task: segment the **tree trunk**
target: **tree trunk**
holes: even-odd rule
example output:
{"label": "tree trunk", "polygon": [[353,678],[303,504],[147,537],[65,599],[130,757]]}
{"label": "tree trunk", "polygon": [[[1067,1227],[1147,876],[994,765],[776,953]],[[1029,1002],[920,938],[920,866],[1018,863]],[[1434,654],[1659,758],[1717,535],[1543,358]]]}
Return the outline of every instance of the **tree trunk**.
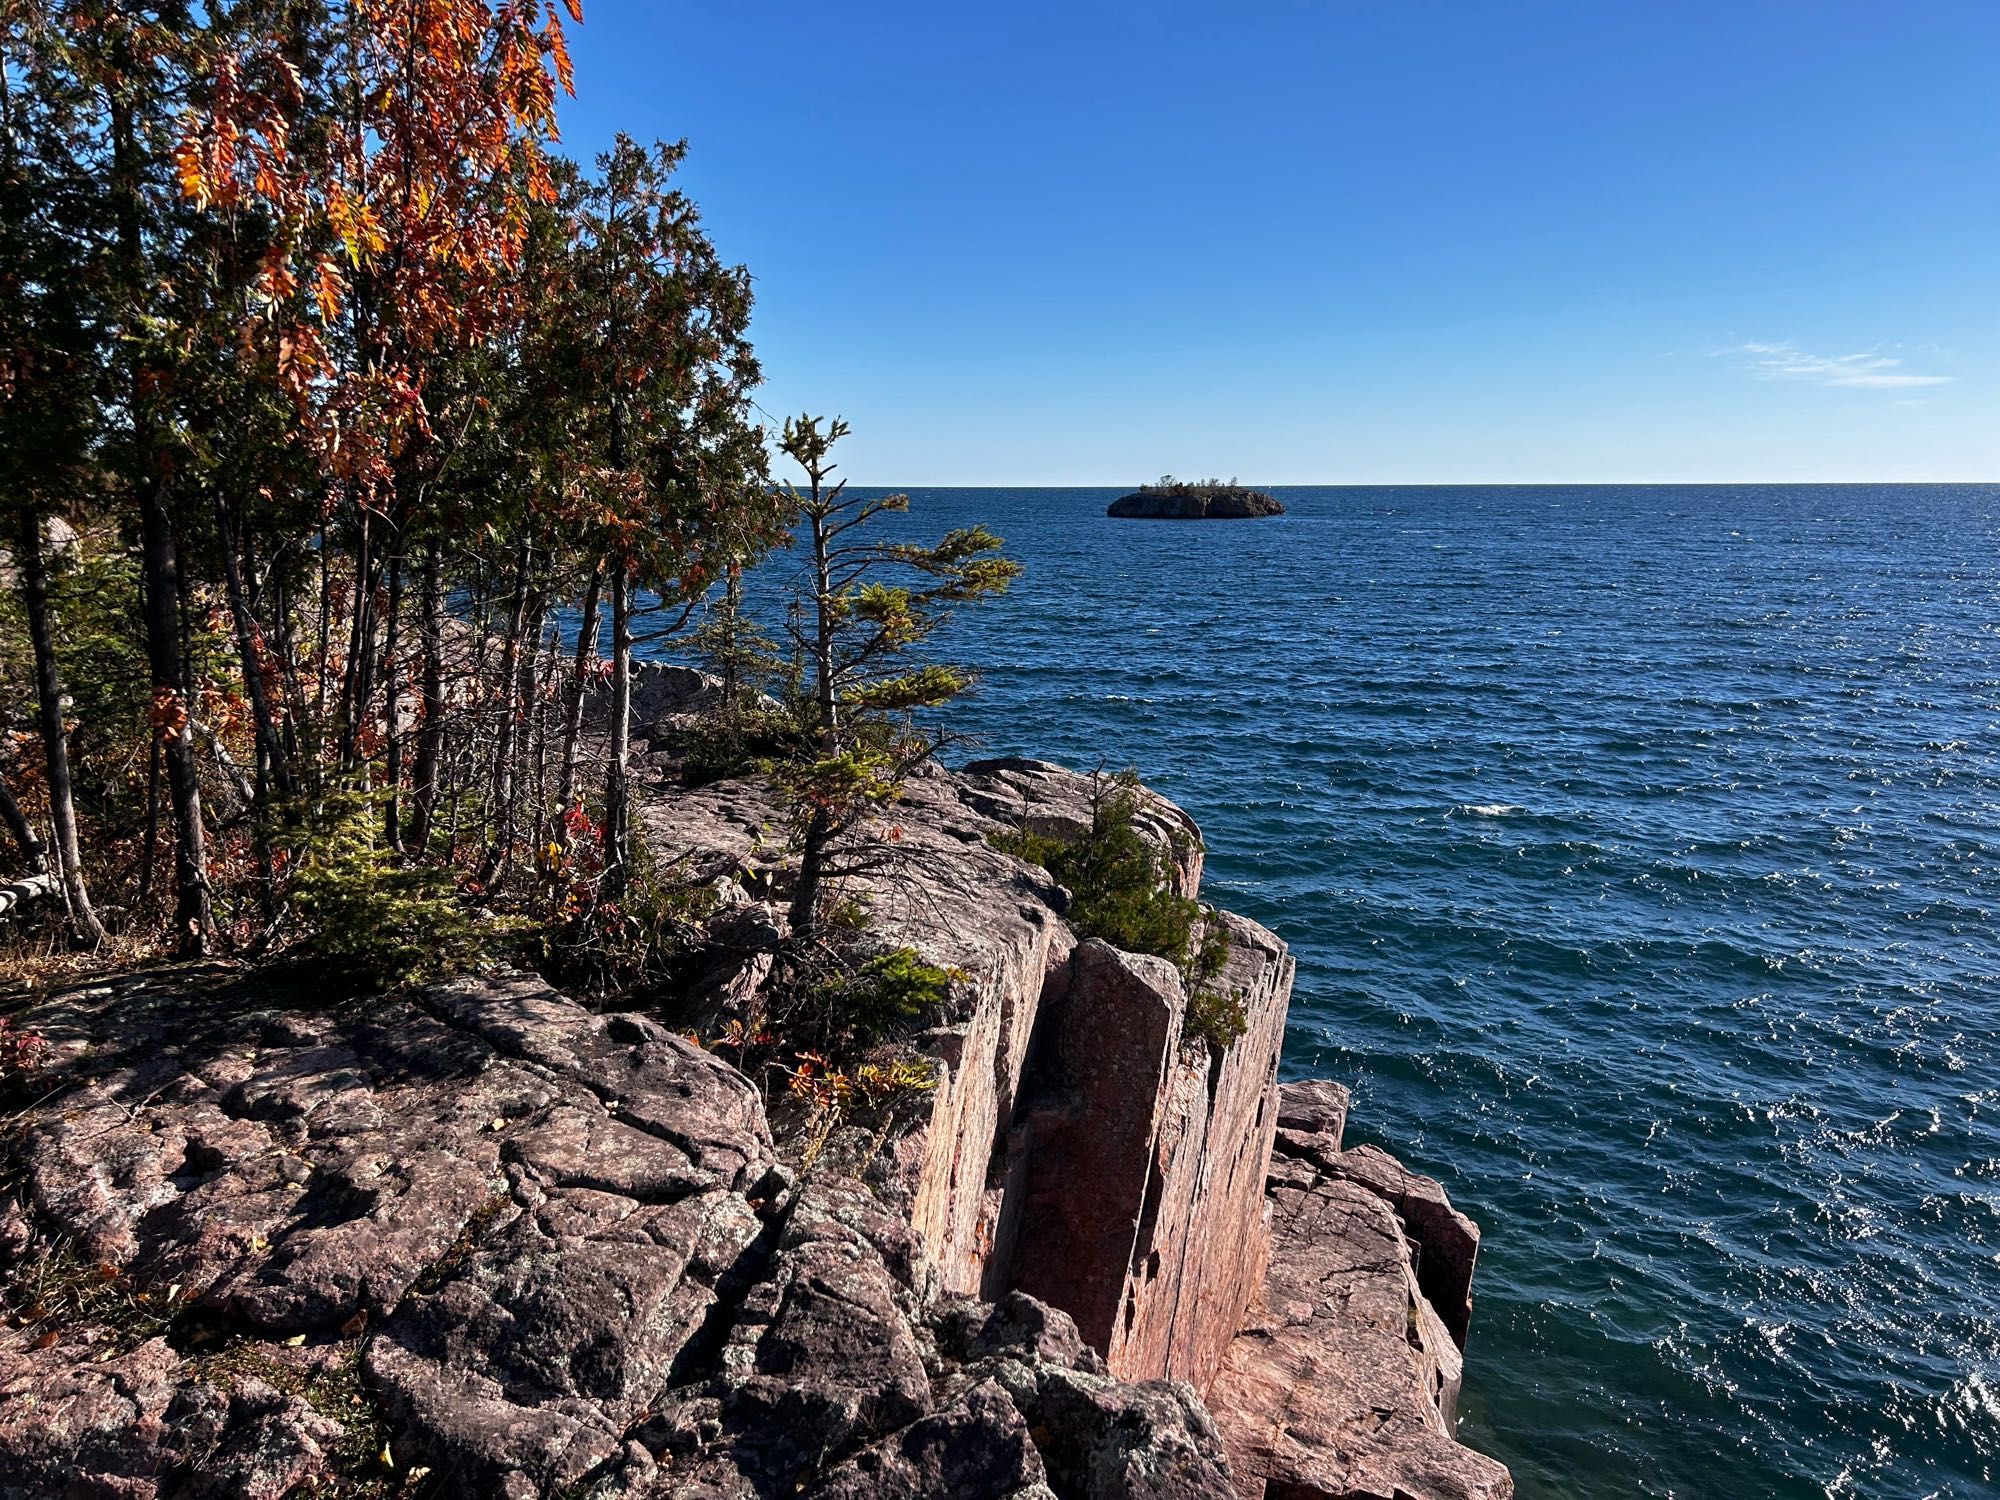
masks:
{"label": "tree trunk", "polygon": [[611,559],[612,631],[612,692],[606,784],[605,870],[601,888],[607,899],[619,899],[629,876],[631,855],[628,775],[631,722],[631,673],[630,564],[621,554]]}
{"label": "tree trunk", "polygon": [[517,550],[515,579],[497,678],[502,687],[501,716],[493,737],[493,750],[489,780],[488,849],[477,876],[480,884],[489,885],[505,868],[511,857],[513,840],[513,774],[516,761],[518,714],[519,665],[529,603],[530,542],[524,533]]}
{"label": "tree trunk", "polygon": [[0,782],[0,822],[5,824],[19,849],[29,875],[35,876],[47,873],[47,856],[44,848],[13,794],[4,782]]}
{"label": "tree trunk", "polygon": [[[145,633],[152,681],[155,736],[163,746],[175,827],[176,889],[175,947],[183,956],[202,957],[208,949],[212,929],[199,784],[190,729],[179,634],[181,595],[177,555],[166,501],[168,444],[154,407],[166,372],[136,368],[127,392],[136,456],[134,479],[141,522]],[[142,164],[130,104],[114,85],[108,92],[113,151],[114,203],[118,228],[121,291],[126,325],[137,324],[151,304],[144,250],[141,195]]]}
{"label": "tree trunk", "polygon": [[51,821],[55,836],[59,870],[77,938],[95,945],[106,941],[106,934],[92,907],[83,870],[75,819],[67,740],[62,718],[62,692],[50,625],[46,567],[39,516],[30,510],[21,517],[19,567],[34,658]]}
{"label": "tree trunk", "polygon": [[184,680],[179,631],[180,585],[177,556],[161,482],[149,475],[140,484],[145,631],[152,678],[154,731],[163,751],[175,838],[175,949],[186,958],[206,955],[213,932],[206,868],[205,834],[190,705]]}
{"label": "tree trunk", "polygon": [[582,616],[575,647],[564,729],[560,775],[556,806],[559,819],[568,812],[576,792],[584,702],[588,688],[587,675],[598,644],[600,602],[604,572],[603,560],[594,561],[584,600]]}
{"label": "tree trunk", "polygon": [[330,538],[323,520],[318,528],[319,598],[317,625],[317,666],[313,718],[313,732],[317,742],[323,744],[327,731],[327,710],[331,664],[331,623],[333,611],[333,587],[330,564]]}
{"label": "tree trunk", "polygon": [[792,934],[800,940],[810,937],[816,924],[817,909],[824,873],[826,852],[832,837],[832,824],[823,810],[815,810],[810,816],[802,841],[798,875],[789,917]]}
{"label": "tree trunk", "polygon": [[443,596],[439,547],[434,541],[426,546],[420,584],[421,627],[423,656],[420,711],[413,776],[412,813],[406,844],[408,851],[421,856],[429,842],[437,798],[444,723],[443,656]]}
{"label": "tree trunk", "polygon": [[829,539],[825,516],[816,513],[811,517],[816,587],[816,623],[814,643],[817,700],[821,717],[820,729],[823,748],[830,754],[838,748],[838,688],[834,658],[836,629],[830,574]]}
{"label": "tree trunk", "polygon": [[400,853],[400,796],[402,776],[403,744],[400,726],[400,625],[402,594],[402,559],[400,548],[387,559],[386,635],[383,658],[385,761],[385,795],[383,808],[385,840],[389,848]]}
{"label": "tree trunk", "polygon": [[525,825],[533,832],[542,825],[538,806],[532,819],[522,818],[522,803],[539,795],[539,787],[532,784],[536,725],[539,715],[539,689],[543,657],[543,626],[546,614],[547,591],[538,585],[531,591],[517,674],[513,767],[510,777],[511,798],[504,812],[510,852],[515,833]]}
{"label": "tree trunk", "polygon": [[[289,767],[277,726],[265,677],[259,631],[243,583],[235,531],[226,502],[217,499],[217,514],[220,527],[226,589],[247,696],[252,710],[254,731],[265,775],[282,800],[288,800],[292,790]],[[260,806],[257,811],[260,816],[268,810]]]}
{"label": "tree trunk", "polygon": [[742,577],[740,565],[732,561],[728,568],[723,602],[722,669],[722,709],[725,716],[733,715],[738,706],[740,670],[739,654],[742,626],[741,619]]}
{"label": "tree trunk", "polygon": [[339,763],[342,771],[352,771],[362,759],[361,738],[373,695],[371,677],[374,654],[374,554],[371,535],[372,513],[363,505],[355,551],[348,647],[341,681],[339,703]]}
{"label": "tree trunk", "polygon": [[550,796],[550,754],[554,733],[552,704],[556,701],[555,687],[560,651],[559,629],[544,625],[535,646],[527,732],[526,769],[522,775],[535,816],[532,838],[539,868],[549,841],[547,834],[554,819]]}

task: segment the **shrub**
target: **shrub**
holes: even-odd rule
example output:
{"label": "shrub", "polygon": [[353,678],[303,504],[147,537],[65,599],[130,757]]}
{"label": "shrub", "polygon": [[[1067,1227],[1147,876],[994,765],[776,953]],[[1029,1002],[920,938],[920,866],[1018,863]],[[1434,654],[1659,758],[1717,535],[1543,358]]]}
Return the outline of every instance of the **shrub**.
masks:
{"label": "shrub", "polygon": [[560,837],[542,851],[540,908],[544,915],[535,927],[539,968],[556,982],[574,990],[604,994],[630,991],[661,979],[682,955],[698,945],[720,899],[713,887],[670,865],[660,868],[640,832],[633,831],[631,861],[619,899],[606,899],[601,888],[604,865],[604,826],[578,806],[564,816]]}
{"label": "shrub", "polygon": [[777,708],[742,708],[700,716],[674,735],[674,747],[681,756],[680,773],[686,785],[693,787],[748,774],[773,761],[796,756],[805,742],[794,716]]}
{"label": "shrub", "polygon": [[852,953],[823,947],[810,962],[796,959],[774,1002],[774,1024],[794,1045],[812,1047],[839,1057],[851,1057],[885,1038],[917,1017],[943,1004],[962,972],[926,963],[913,948],[899,947],[859,958]]}
{"label": "shrub", "polygon": [[290,895],[311,952],[371,983],[385,985],[427,980],[474,967],[489,956],[491,943],[503,929],[497,924],[483,924],[458,896],[450,870],[404,862],[382,839],[381,798],[365,792],[339,792],[321,799],[308,810],[303,838],[292,849]]}
{"label": "shrub", "polygon": [[50,1054],[49,1046],[41,1036],[17,1025],[10,1017],[0,1016],[0,1101],[9,1101],[17,1094],[32,1091],[41,1079]]}
{"label": "shrub", "polygon": [[1220,1051],[1240,1040],[1247,1026],[1247,1009],[1242,991],[1225,988],[1217,983],[1227,962],[1231,947],[1227,929],[1216,919],[1211,909],[1204,909],[1200,938],[1190,964],[1183,968],[1188,997],[1183,1033],[1202,1039]]}
{"label": "shrub", "polygon": [[1095,937],[1127,951],[1166,957],[1181,971],[1188,997],[1184,1033],[1225,1048],[1241,1036],[1246,1022],[1242,996],[1225,993],[1215,986],[1230,953],[1227,930],[1194,899],[1176,894],[1169,885],[1163,852],[1141,835],[1136,825],[1142,791],[1137,772],[1129,769],[1109,778],[1098,778],[1093,790],[1091,828],[1073,840],[1018,829],[990,837],[993,847],[1043,867],[1070,892],[1069,924],[1084,938]]}

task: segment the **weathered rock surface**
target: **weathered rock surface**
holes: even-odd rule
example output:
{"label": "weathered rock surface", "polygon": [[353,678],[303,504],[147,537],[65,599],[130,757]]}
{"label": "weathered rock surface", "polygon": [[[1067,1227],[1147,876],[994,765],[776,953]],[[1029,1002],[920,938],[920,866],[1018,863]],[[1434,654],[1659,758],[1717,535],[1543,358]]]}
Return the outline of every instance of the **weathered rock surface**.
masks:
{"label": "weathered rock surface", "polygon": [[1186,994],[1173,965],[1091,941],[1077,948],[1066,987],[1055,1004],[1042,1088],[1024,1115],[1014,1149],[1027,1160],[1024,1216],[1035,1232],[1023,1237],[1013,1265],[1014,1284],[1072,1312],[1084,1333],[1122,1375],[1166,1374],[1206,1387],[1262,1278],[1269,1239],[1262,1199],[1277,1103],[1275,1082],[1293,964],[1282,943],[1252,922],[1223,913],[1231,938],[1230,960],[1218,983],[1243,998],[1247,1027],[1236,1043],[1221,1049],[1186,1032]]}
{"label": "weathered rock surface", "polygon": [[[921,1042],[946,1065],[932,1118],[891,1145],[900,1165],[877,1185],[910,1216],[913,1255],[947,1287],[995,1297],[1017,1287],[1067,1310],[1117,1376],[1184,1378],[1197,1388],[1271,1395],[1248,1369],[1240,1333],[1271,1285],[1302,1276],[1302,1205],[1266,1196],[1266,1178],[1305,1192],[1303,1172],[1342,1199],[1397,1257],[1376,1301],[1402,1299],[1395,1329],[1421,1326],[1430,1342],[1414,1356],[1407,1339],[1365,1362],[1376,1421],[1434,1435],[1446,1457],[1461,1452],[1449,1439],[1478,1229],[1445,1202],[1442,1189],[1371,1148],[1342,1152],[1348,1092],[1330,1081],[1274,1088],[1293,969],[1283,944],[1254,924],[1227,915],[1233,954],[1224,983],[1245,998],[1246,1035],[1220,1054],[1185,1033],[1186,998],[1172,965],[1089,942],[1072,948],[1059,922],[1044,940],[1037,905],[1058,908],[1062,896],[986,843],[995,825],[1072,838],[1089,828],[1095,781],[1045,762],[1006,758],[921,778],[893,817],[895,836],[927,876],[913,885],[875,876],[862,881],[884,941],[909,943],[940,963],[963,951],[988,957],[954,1015]],[[1198,892],[1202,844],[1191,818],[1164,798],[1142,795],[1139,830],[1167,855],[1177,891]],[[1375,1339],[1369,1317],[1338,1306],[1303,1321],[1280,1355],[1308,1369],[1320,1351]],[[745,817],[716,819],[705,809],[676,823],[675,836]],[[742,790],[717,786],[696,796],[741,809]],[[1362,1399],[1329,1376],[1327,1402]],[[1324,1270],[1333,1283],[1367,1261]]]}
{"label": "weathered rock surface", "polygon": [[[1089,826],[1093,778],[1018,759],[919,775],[876,827],[872,868],[849,878],[876,938],[955,972],[950,999],[905,1042],[935,1062],[935,1089],[903,1118],[836,1129],[803,1172],[772,1139],[757,1091],[733,1068],[677,1033],[751,1020],[786,918],[781,814],[761,784],[733,781],[642,797],[636,813],[649,842],[717,893],[708,938],[671,1026],[639,1013],[592,1014],[533,978],[501,974],[366,1003],[214,970],[168,970],[59,993],[35,1021],[64,1045],[63,1087],[0,1145],[0,1264],[14,1325],[0,1329],[0,1500],[16,1495],[290,1495],[335,1478],[445,1493],[590,1497],[1224,1500],[1228,1496],[1504,1497],[1506,1473],[1450,1437],[1478,1232],[1441,1190],[1372,1148],[1344,1151],[1345,1089],[1274,1084],[1294,966],[1280,939],[1225,912],[1231,955],[1218,983],[1242,1002],[1245,1032],[1226,1048],[1200,1037],[1174,966],[1075,938],[1049,873],[992,847],[1003,828],[1072,836]],[[1200,832],[1174,804],[1145,792],[1138,820],[1184,895],[1200,889]]]}
{"label": "weathered rock surface", "polygon": [[[721,679],[690,667],[655,661],[634,661],[631,684],[631,715],[635,737],[665,739],[720,709],[725,699]],[[600,735],[608,724],[612,698],[609,682],[596,684],[584,697],[584,728]],[[760,693],[753,702],[759,708],[774,708],[776,703]]]}
{"label": "weathered rock surface", "polygon": [[1261,492],[1224,487],[1176,492],[1142,491],[1122,497],[1110,505],[1106,515],[1116,518],[1172,520],[1230,519],[1255,518],[1283,514],[1285,508],[1274,496]]}
{"label": "weathered rock surface", "polygon": [[1447,1205],[1381,1170],[1387,1156],[1369,1147],[1340,1152],[1337,1131],[1296,1128],[1330,1122],[1346,1103],[1310,1086],[1286,1086],[1280,1119],[1289,1118],[1306,1148],[1290,1155],[1282,1133],[1269,1178],[1274,1238],[1266,1282],[1208,1393],[1243,1500],[1279,1495],[1291,1500],[1504,1500],[1513,1493],[1506,1468],[1455,1442],[1455,1410],[1462,1374],[1461,1347],[1419,1284],[1419,1247],[1397,1201]]}
{"label": "weathered rock surface", "polygon": [[[904,800],[883,819],[878,867],[848,882],[867,904],[871,933],[885,946],[905,946],[960,975],[949,1008],[912,1042],[937,1064],[927,1118],[893,1142],[899,1171],[883,1189],[896,1195],[922,1248],[923,1270],[944,1290],[969,1293],[998,1291],[986,1274],[996,1245],[1005,1236],[994,1152],[1013,1114],[1043,988],[1065,963],[1073,938],[1057,913],[1062,895],[1043,871],[992,848],[987,836],[1003,827],[967,801],[959,780],[938,769],[911,781]],[[749,869],[783,884],[777,845],[783,840],[781,813],[761,783],[731,781],[641,803],[637,817],[651,847],[682,849],[689,866],[706,875]]]}
{"label": "weathered rock surface", "polygon": [[1325,1138],[1325,1150],[1340,1151],[1351,1094],[1345,1086],[1330,1080],[1311,1080],[1286,1085],[1280,1090],[1277,1124],[1279,1131],[1290,1133],[1294,1138]]}
{"label": "weathered rock surface", "polygon": [[[1000,1309],[919,1292],[908,1222],[856,1179],[828,1169],[796,1182],[777,1164],[756,1093],[732,1068],[642,1016],[592,1014],[532,979],[498,976],[328,1013],[310,995],[209,971],[169,970],[57,995],[35,1022],[64,1045],[67,1091],[29,1114],[11,1145],[10,1199],[0,1207],[14,1326],[0,1330],[0,1496],[290,1495],[335,1478],[413,1486],[419,1468],[448,1494],[623,1496],[1119,1497],[1173,1494],[1220,1500],[1230,1493],[1219,1436],[1191,1388],[1114,1379],[1064,1315],[1020,1297]],[[60,1287],[61,1318],[11,1296],[27,1286]]]}

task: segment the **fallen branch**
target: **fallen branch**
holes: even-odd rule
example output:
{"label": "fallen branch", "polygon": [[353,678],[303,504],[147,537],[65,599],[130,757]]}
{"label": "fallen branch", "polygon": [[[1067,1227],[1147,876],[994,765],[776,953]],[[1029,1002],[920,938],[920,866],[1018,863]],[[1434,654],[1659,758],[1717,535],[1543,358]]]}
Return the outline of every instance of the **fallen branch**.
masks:
{"label": "fallen branch", "polygon": [[58,889],[56,877],[51,873],[45,872],[24,877],[14,882],[0,885],[0,918],[4,918],[14,907],[35,899],[54,896]]}

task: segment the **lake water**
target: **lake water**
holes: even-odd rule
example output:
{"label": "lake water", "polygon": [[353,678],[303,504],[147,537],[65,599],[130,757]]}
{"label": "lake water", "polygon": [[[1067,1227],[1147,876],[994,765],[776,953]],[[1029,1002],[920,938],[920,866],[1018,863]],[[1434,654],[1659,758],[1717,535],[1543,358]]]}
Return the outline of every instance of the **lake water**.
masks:
{"label": "lake water", "polygon": [[1970,1497],[2000,1494],[2000,618],[2000,486],[1280,488],[1288,516],[1245,523],[1119,523],[1102,515],[1115,490],[916,490],[909,525],[919,533],[984,520],[1029,570],[1007,600],[967,611],[944,638],[949,654],[985,669],[983,692],[950,717],[997,752],[1137,768],[1197,816],[1211,845],[1207,894],[1283,934],[1299,959],[1286,1070],[1354,1084],[1351,1139],[1379,1142],[1440,1180],[1484,1228],[1461,1435],[1512,1465],[1523,1497]]}

